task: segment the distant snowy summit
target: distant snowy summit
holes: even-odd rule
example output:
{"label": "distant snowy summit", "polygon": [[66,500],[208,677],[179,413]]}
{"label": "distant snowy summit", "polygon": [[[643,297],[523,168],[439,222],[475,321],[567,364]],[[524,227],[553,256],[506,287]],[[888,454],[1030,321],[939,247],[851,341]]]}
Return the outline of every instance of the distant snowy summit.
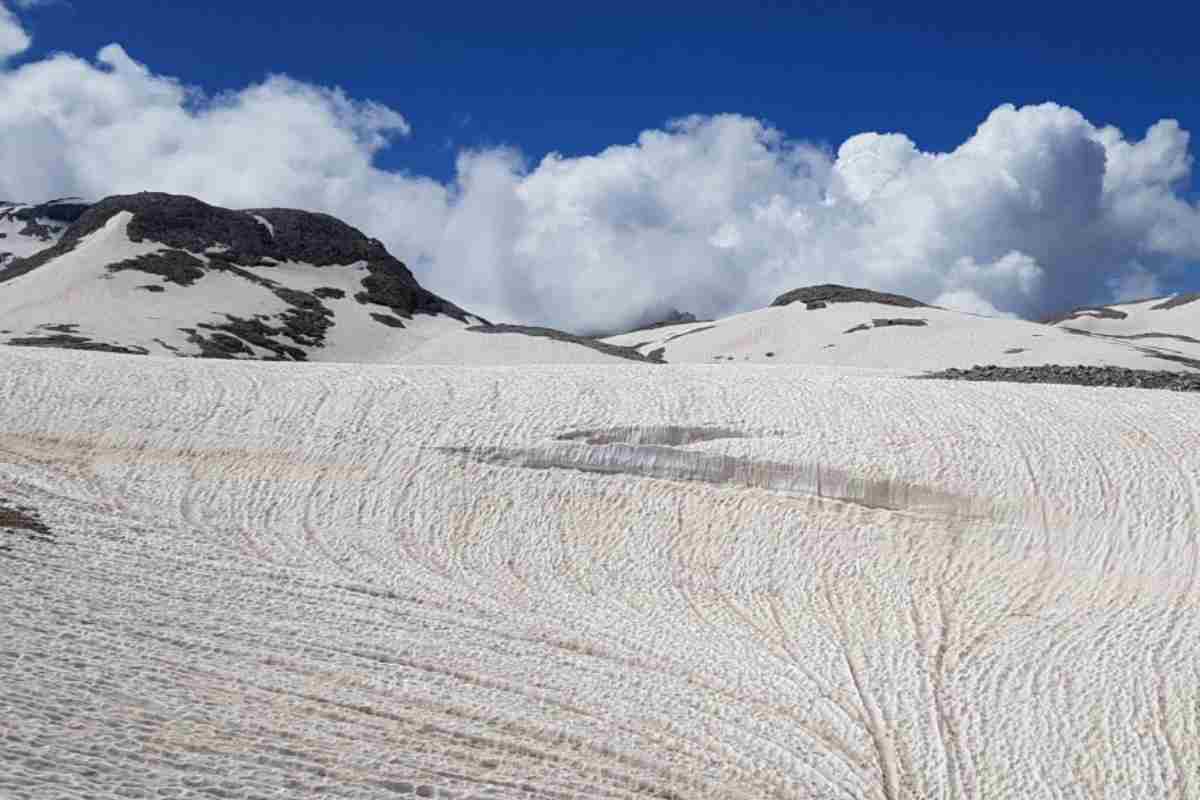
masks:
{"label": "distant snowy summit", "polygon": [[1020,368],[1054,364],[1200,372],[1200,324],[1200,303],[1191,304],[1187,295],[1130,305],[1078,310],[1045,323],[986,317],[933,306],[911,297],[834,284],[797,288],[777,297],[769,307],[712,321],[679,322],[605,338],[606,343],[628,347],[668,363],[788,363],[925,372],[984,365]]}

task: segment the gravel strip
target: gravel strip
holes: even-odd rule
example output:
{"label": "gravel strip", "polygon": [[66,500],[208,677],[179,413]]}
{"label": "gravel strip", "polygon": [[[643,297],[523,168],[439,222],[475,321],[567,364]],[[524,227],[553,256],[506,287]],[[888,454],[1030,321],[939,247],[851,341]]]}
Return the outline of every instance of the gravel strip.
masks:
{"label": "gravel strip", "polygon": [[1180,391],[1200,391],[1200,374],[1123,368],[1117,367],[1048,365],[1031,367],[1003,367],[995,365],[977,366],[967,369],[953,368],[916,377],[920,379],[932,379],[1066,384],[1086,386],[1132,387]]}

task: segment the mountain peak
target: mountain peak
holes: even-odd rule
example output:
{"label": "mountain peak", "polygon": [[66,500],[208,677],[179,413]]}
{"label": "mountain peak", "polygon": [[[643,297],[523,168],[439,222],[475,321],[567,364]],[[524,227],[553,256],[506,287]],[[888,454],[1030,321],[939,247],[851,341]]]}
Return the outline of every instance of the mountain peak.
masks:
{"label": "mountain peak", "polygon": [[[381,360],[428,337],[415,331],[414,314],[460,326],[488,323],[423,288],[404,264],[392,256],[380,242],[330,215],[291,209],[229,210],[187,196],[145,192],[113,196],[70,213],[76,217],[64,230],[54,230],[54,244],[0,266],[0,319],[11,343],[127,352],[259,358]],[[12,205],[9,214],[33,212]],[[114,316],[114,301],[124,307]]]}

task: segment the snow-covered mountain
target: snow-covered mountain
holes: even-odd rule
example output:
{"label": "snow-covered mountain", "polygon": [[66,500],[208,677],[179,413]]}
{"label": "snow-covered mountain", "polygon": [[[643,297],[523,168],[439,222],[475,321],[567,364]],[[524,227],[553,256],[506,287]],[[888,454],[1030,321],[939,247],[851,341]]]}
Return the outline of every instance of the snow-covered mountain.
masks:
{"label": "snow-covered mountain", "polygon": [[[1090,337],[1073,332],[1070,327],[1107,324],[1111,320],[1087,318],[1051,325],[1018,320],[987,317],[931,306],[909,297],[829,284],[798,289],[780,296],[768,307],[714,321],[666,325],[610,337],[604,340],[673,363],[785,363],[921,371],[986,364],[1020,368],[1049,364],[1076,364],[1158,370],[1200,371],[1200,361],[1175,358],[1185,339],[1184,330],[1198,336],[1200,305],[1172,305],[1170,299],[1156,301],[1165,307],[1150,324],[1175,336],[1170,339],[1154,334],[1131,337]],[[1193,340],[1195,357],[1200,358],[1200,341]]]}
{"label": "snow-covered mountain", "polygon": [[557,331],[491,323],[424,289],[404,264],[389,254],[381,243],[329,215],[286,209],[227,210],[185,196],[143,193],[110,197],[93,206],[55,204],[5,207],[17,257],[0,267],[0,344],[128,353],[244,359],[404,363],[599,363],[647,359],[634,351]]}
{"label": "snow-covered mountain", "polygon": [[434,336],[486,322],[421,287],[404,264],[390,255],[380,242],[327,215],[284,209],[229,211],[188,197],[145,193],[108,198],[86,209],[49,248],[9,262],[0,272],[0,342],[30,346],[53,346],[131,353],[298,360],[394,361]]}
{"label": "snow-covered mountain", "polygon": [[252,359],[471,365],[644,362],[805,364],[928,372],[986,364],[1012,369],[1054,364],[1200,372],[1200,304],[1188,296],[1077,310],[1044,324],[950,311],[904,296],[829,284],[798,289],[778,297],[770,307],[707,322],[679,312],[634,332],[603,338],[572,335],[561,331],[491,323],[424,289],[404,264],[363,233],[327,215],[287,209],[227,210],[184,196],[146,193],[108,198],[92,206],[70,199],[38,205],[0,205],[0,246],[9,248],[0,260],[0,344],[96,350],[136,354]]}

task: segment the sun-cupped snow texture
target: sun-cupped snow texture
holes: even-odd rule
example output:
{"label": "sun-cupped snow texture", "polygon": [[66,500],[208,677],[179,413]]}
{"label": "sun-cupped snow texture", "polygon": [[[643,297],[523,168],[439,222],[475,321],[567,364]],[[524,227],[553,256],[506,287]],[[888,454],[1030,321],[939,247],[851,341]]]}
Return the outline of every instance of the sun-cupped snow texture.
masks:
{"label": "sun-cupped snow texture", "polygon": [[1200,443],[1195,396],[1141,390],[917,380],[870,371],[694,366],[447,368],[143,359],[89,353],[4,348],[0,356],[0,642],[0,796],[104,799],[124,796],[870,799],[1085,798],[1180,800],[1200,795],[1200,486]]}
{"label": "sun-cupped snow texture", "polygon": [[88,206],[74,198],[65,198],[34,205],[0,201],[0,268],[16,258],[24,258],[53,245],[70,225],[81,216]]}
{"label": "sun-cupped snow texture", "polygon": [[147,193],[112,197],[87,208],[52,246],[0,268],[0,343],[228,358],[299,360],[394,361],[433,336],[485,322],[422,288],[404,265],[390,255],[379,242],[327,215],[283,209],[235,211],[213,207],[189,197]]}
{"label": "sun-cupped snow texture", "polygon": [[710,322],[683,324],[607,338],[608,343],[635,347],[644,354],[656,353],[668,363],[790,363],[898,370],[912,373],[987,364],[1016,367],[1058,364],[1200,371],[1200,362],[1164,361],[1163,343],[1090,337],[1058,327],[1018,320],[986,317],[929,306],[907,298],[836,286],[818,286],[787,293],[769,307]]}
{"label": "sun-cupped snow texture", "polygon": [[1095,337],[1104,337],[1138,347],[1149,357],[1157,360],[1159,369],[1171,369],[1173,364],[1184,364],[1200,370],[1200,293],[1185,293],[1107,306],[1079,308],[1049,321],[1056,327]]}

